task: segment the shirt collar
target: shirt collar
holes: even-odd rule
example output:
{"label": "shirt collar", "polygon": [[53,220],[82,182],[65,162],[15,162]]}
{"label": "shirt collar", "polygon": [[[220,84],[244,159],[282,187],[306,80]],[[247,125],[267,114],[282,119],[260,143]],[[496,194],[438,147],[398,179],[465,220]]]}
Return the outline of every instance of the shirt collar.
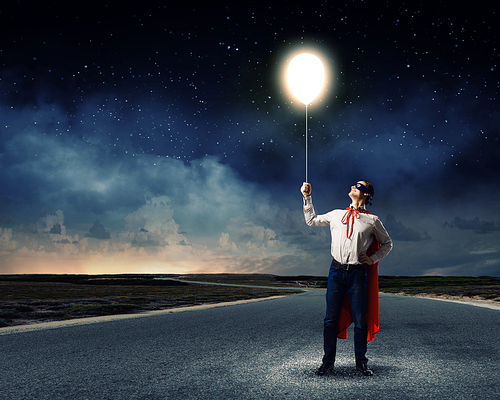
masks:
{"label": "shirt collar", "polygon": [[359,208],[355,208],[351,202],[350,208],[351,208],[355,210],[366,210],[366,206],[364,205],[360,206]]}

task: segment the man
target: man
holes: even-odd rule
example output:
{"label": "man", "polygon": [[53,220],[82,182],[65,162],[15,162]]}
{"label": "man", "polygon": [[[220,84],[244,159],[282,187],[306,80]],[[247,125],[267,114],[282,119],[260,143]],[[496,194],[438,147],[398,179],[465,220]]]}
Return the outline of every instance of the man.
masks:
{"label": "man", "polygon": [[323,375],[333,372],[336,352],[337,337],[346,338],[346,328],[354,321],[354,337],[356,369],[366,376],[372,376],[373,372],[367,365],[368,359],[366,358],[367,342],[374,339],[378,329],[378,261],[387,255],[392,249],[392,241],[379,218],[366,210],[366,204],[370,204],[374,194],[373,186],[367,181],[361,180],[352,186],[348,195],[352,201],[350,207],[345,210],[338,209],[322,215],[316,215],[311,200],[311,185],[305,182],[301,188],[304,199],[304,216],[308,226],[329,226],[331,233],[331,253],[333,257],[329,272],[326,297],[327,307],[324,323],[324,354],[322,363],[315,375]]}

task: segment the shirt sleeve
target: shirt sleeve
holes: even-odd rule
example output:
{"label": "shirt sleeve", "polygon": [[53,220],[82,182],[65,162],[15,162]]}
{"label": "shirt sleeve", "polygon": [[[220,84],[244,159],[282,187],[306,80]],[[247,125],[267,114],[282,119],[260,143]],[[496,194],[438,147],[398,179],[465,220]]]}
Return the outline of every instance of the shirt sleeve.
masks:
{"label": "shirt sleeve", "polygon": [[306,196],[308,197],[304,197],[304,213],[306,224],[310,226],[330,226],[330,218],[329,214],[320,215],[316,215],[312,202],[311,196]]}
{"label": "shirt sleeve", "polygon": [[377,217],[375,221],[374,234],[380,246],[378,250],[372,255],[370,257],[375,264],[377,262],[389,254],[393,247],[392,241],[388,233],[379,218]]}

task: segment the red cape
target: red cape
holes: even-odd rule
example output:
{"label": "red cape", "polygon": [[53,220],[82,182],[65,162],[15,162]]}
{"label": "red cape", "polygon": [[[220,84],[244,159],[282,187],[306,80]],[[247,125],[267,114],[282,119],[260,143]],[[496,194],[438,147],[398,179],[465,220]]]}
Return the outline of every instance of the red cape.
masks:
{"label": "red cape", "polygon": [[[368,342],[373,340],[379,330],[379,302],[378,269],[378,262],[367,266],[367,309],[366,320],[368,332],[367,337]],[[347,294],[343,303],[338,326],[338,338],[345,339],[347,338],[347,329],[353,320],[350,303]],[[367,255],[370,256],[376,252],[380,246],[375,238],[367,251]]]}

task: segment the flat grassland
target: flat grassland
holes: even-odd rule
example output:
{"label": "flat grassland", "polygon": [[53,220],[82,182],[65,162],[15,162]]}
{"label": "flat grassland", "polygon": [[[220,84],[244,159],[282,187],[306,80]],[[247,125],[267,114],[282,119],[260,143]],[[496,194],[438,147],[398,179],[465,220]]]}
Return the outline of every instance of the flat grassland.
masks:
{"label": "flat grassland", "polygon": [[[31,324],[39,322],[56,321],[78,318],[130,313],[167,309],[203,304],[207,304],[294,294],[300,292],[304,288],[319,288],[326,287],[326,277],[302,276],[280,276],[264,274],[227,274],[151,275],[128,274],[124,275],[0,275],[0,327]],[[494,301],[500,303],[500,277],[401,277],[379,276],[380,291],[385,293]],[[214,285],[210,283],[220,283],[246,286],[228,286]]]}

